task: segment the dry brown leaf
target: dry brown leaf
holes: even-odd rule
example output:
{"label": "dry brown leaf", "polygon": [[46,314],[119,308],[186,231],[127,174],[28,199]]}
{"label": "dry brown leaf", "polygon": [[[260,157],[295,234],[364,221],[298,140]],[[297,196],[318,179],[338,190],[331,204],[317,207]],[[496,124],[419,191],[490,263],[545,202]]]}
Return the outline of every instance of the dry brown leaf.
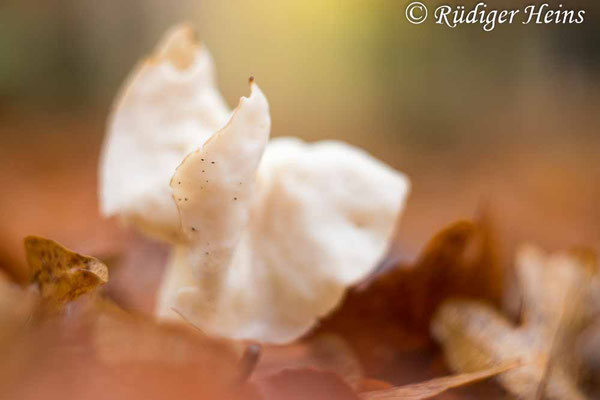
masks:
{"label": "dry brown leaf", "polygon": [[363,379],[363,371],[359,361],[354,352],[342,338],[336,335],[326,334],[290,345],[282,346],[264,346],[259,364],[254,372],[253,378],[259,378],[274,374],[285,369],[296,369],[311,368],[323,371],[335,372],[353,388],[358,389]]}
{"label": "dry brown leaf", "polygon": [[301,368],[285,369],[277,373],[255,378],[252,383],[261,399],[275,399],[279,400],[306,399],[351,400],[360,398],[366,400],[384,399],[391,400],[419,400],[431,398],[451,389],[470,384],[502,373],[517,366],[518,362],[512,362],[476,372],[438,378],[416,384],[405,385],[398,387],[387,387],[383,389],[364,392],[358,395],[352,389],[339,375],[329,371],[323,371],[311,368]]}
{"label": "dry brown leaf", "polygon": [[70,250],[52,240],[34,236],[29,236],[24,240],[27,260],[31,270],[32,281],[38,285],[42,298],[60,304],[71,301],[103,284],[108,281],[108,269],[104,264],[95,258],[81,255]]}
{"label": "dry brown leaf", "polygon": [[581,357],[587,371],[589,371],[589,377],[591,382],[598,392],[597,396],[600,397],[600,376],[600,318],[596,318],[592,324],[584,330],[580,336],[578,337],[577,350]]}
{"label": "dry brown leaf", "polygon": [[299,369],[286,369],[278,373],[270,375],[260,379],[255,380],[253,383],[258,399],[267,400],[359,400],[358,396],[352,388],[338,375],[329,371],[322,371],[310,368],[303,368]]}
{"label": "dry brown leaf", "polygon": [[[427,333],[429,326],[429,322],[438,305],[446,298],[457,295],[475,298],[483,298],[500,305],[503,289],[504,271],[497,261],[496,248],[489,220],[484,216],[475,222],[461,221],[453,224],[441,231],[432,238],[416,262],[413,268],[405,272],[408,276],[404,277],[406,290],[396,295],[404,297],[401,306],[415,328]],[[402,279],[399,272],[398,279]]]}
{"label": "dry brown leaf", "polygon": [[208,338],[193,327],[179,324],[160,323],[146,317],[123,311],[113,304],[105,301],[97,301],[97,314],[91,336],[95,357],[104,365],[110,368],[119,368],[127,371],[141,366],[148,368],[179,370],[183,372],[196,370],[194,383],[203,387],[203,393],[222,393],[231,390],[235,391],[240,384],[238,377],[239,373],[239,353],[236,345],[225,341]]}
{"label": "dry brown leaf", "polygon": [[590,294],[590,282],[597,272],[594,260],[588,256],[582,257],[580,253],[546,255],[534,247],[526,246],[518,254],[516,271],[522,288],[523,306],[522,325],[515,326],[501,314],[484,303],[466,300],[449,300],[441,306],[432,322],[432,333],[443,346],[447,361],[451,368],[460,372],[469,372],[512,359],[520,359],[524,365],[499,376],[500,383],[510,392],[520,398],[534,398],[542,394],[545,399],[584,399],[585,397],[577,386],[577,374],[579,363],[575,355],[573,343],[586,321],[586,304]]}
{"label": "dry brown leaf", "polygon": [[[423,372],[431,363],[433,352],[429,337],[429,325],[430,319],[437,306],[446,298],[457,295],[485,299],[499,305],[502,294],[503,271],[496,259],[495,249],[489,221],[485,218],[475,222],[461,221],[451,225],[434,236],[412,266],[398,265],[382,273],[349,293],[342,306],[329,318],[325,320],[317,332],[334,332],[347,340],[357,352],[367,374],[397,383],[413,380],[423,379]],[[400,372],[404,381],[397,381]]]}
{"label": "dry brown leaf", "polygon": [[[165,323],[159,323],[149,318],[124,311],[108,301],[97,301],[92,338],[93,347],[99,360],[109,365],[123,365],[150,362],[159,363],[166,366],[173,366],[189,364],[200,364],[211,365],[214,370],[226,361],[232,362],[236,360],[238,355],[234,348],[223,341],[209,339],[193,328],[185,326]],[[223,362],[216,362],[219,358]]]}
{"label": "dry brown leaf", "polygon": [[227,345],[207,338],[191,327],[160,324],[148,318],[126,312],[98,297],[85,296],[69,304],[69,311],[44,318],[30,325],[25,333],[16,337],[11,349],[0,357],[0,398],[30,400],[42,398],[79,399],[93,400],[107,399],[128,400],[132,398],[150,400],[198,398],[197,399],[234,399],[242,387],[235,380],[238,376],[239,355]]}
{"label": "dry brown leaf", "polygon": [[455,375],[432,379],[424,382],[362,393],[361,398],[367,400],[422,400],[431,398],[440,394],[448,390],[486,379],[504,372],[517,366],[517,362],[501,365],[480,371]]}

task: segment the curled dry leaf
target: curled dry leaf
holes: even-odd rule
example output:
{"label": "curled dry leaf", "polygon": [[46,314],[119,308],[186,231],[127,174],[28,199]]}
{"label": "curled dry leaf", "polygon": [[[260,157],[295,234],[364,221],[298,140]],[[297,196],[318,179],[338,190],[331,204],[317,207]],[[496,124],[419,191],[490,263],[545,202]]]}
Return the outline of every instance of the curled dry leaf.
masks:
{"label": "curled dry leaf", "polygon": [[500,303],[504,270],[497,263],[489,219],[483,218],[475,222],[463,221],[452,224],[434,236],[412,266],[398,265],[376,276],[357,289],[351,291],[340,308],[322,324],[318,332],[334,332],[348,340],[357,351],[369,376],[376,376],[395,381],[398,371],[406,371],[406,379],[419,379],[422,375],[416,372],[418,368],[426,369],[431,360],[428,326],[434,310],[446,298],[459,295],[486,299],[496,304]]}
{"label": "curled dry leaf", "polygon": [[32,281],[37,284],[42,298],[55,303],[62,304],[71,301],[103,284],[108,281],[108,269],[104,264],[95,258],[78,254],[67,249],[55,241],[35,236],[29,236],[24,240],[27,261],[31,269]]}
{"label": "curled dry leaf", "polygon": [[432,333],[443,347],[448,364],[456,371],[469,372],[512,359],[521,359],[523,366],[499,375],[499,381],[506,389],[519,398],[532,398],[542,396],[547,399],[585,399],[577,384],[578,361],[572,344],[587,320],[587,303],[591,280],[597,273],[595,263],[590,257],[583,257],[579,254],[556,254],[548,256],[534,247],[526,246],[518,253],[516,270],[522,289],[523,304],[522,325],[515,326],[498,312],[483,303],[465,300],[449,300],[441,306],[432,322]]}
{"label": "curled dry leaf", "polygon": [[475,372],[467,373],[432,379],[428,381],[419,383],[384,389],[376,391],[365,392],[361,394],[361,398],[365,400],[422,400],[431,398],[451,389],[459,387],[485,379],[489,378],[509,370],[517,366],[516,362],[506,364]]}
{"label": "curled dry leaf", "polygon": [[347,287],[366,277],[385,254],[409,189],[408,178],[360,150],[339,142],[305,143],[297,139],[283,138],[270,141],[270,116],[268,102],[256,83],[250,79],[251,95],[241,99],[238,107],[230,114],[216,89],[212,62],[205,48],[196,41],[188,27],[182,26],[169,31],[150,59],[134,71],[117,101],[110,122],[100,167],[101,175],[100,201],[104,215],[117,215],[143,231],[174,243],[173,251],[159,295],[157,314],[162,318],[180,321],[182,315],[209,335],[271,343],[285,343],[300,337],[339,304]]}

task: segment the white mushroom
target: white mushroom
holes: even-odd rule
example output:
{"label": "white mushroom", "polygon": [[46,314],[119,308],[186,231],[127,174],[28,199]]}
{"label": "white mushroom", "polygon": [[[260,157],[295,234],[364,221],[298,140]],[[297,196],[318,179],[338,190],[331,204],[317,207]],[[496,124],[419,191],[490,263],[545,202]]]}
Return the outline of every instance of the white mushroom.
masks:
{"label": "white mushroom", "polygon": [[[215,125],[228,113],[214,87],[211,68],[209,75],[198,87],[180,88],[181,81],[160,80],[165,99],[147,99],[142,94],[151,82],[134,77],[126,92],[141,93],[127,108],[117,107],[103,160],[103,209],[116,213],[144,229],[175,242],[159,295],[157,313],[161,318],[182,320],[181,316],[210,335],[283,344],[299,337],[339,304],[347,287],[368,275],[385,254],[409,189],[409,179],[360,150],[340,142],[321,142],[310,144],[291,138],[269,140],[270,120],[268,103],[257,85],[251,82],[251,94],[242,100],[229,119],[207,136],[206,127]],[[190,138],[196,128],[198,138],[184,142],[192,148],[186,154],[181,147],[179,165],[152,163],[151,159],[175,159],[176,155],[167,144],[161,152],[160,139],[171,136]],[[189,61],[178,73],[188,76],[188,69],[198,71],[202,69],[194,64],[206,59],[199,46],[179,46],[178,58]],[[193,90],[199,90],[198,96],[214,99],[217,112],[212,125],[197,117],[198,106]],[[151,176],[143,190],[124,189],[114,190],[108,186],[126,179],[143,181]],[[159,129],[148,127],[142,108],[154,108],[157,115],[167,115]],[[169,169],[170,192],[170,203],[165,198],[165,171]],[[113,148],[128,143],[127,151]],[[171,111],[160,110],[163,101]],[[161,48],[158,54],[173,54]],[[146,142],[156,144],[149,148],[141,144]],[[212,110],[207,101],[203,110]],[[170,34],[181,37],[181,30]]]}
{"label": "white mushroom", "polygon": [[100,204],[102,213],[106,216],[119,215],[124,221],[132,223],[149,234],[172,241],[180,237],[180,227],[176,208],[169,185],[170,178],[184,157],[199,147],[217,130],[227,122],[230,113],[215,85],[215,76],[212,58],[206,49],[200,46],[195,39],[193,30],[186,26],[180,26],[169,31],[154,53],[133,70],[116,101],[109,120],[108,129],[100,164]]}

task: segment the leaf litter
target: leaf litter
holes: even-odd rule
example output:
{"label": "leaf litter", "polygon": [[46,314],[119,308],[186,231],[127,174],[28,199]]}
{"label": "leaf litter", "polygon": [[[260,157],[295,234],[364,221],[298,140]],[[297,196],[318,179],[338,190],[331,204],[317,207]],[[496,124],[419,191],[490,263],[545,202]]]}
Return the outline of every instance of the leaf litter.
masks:
{"label": "leaf litter", "polygon": [[[0,381],[15,398],[34,398],[35,389],[59,382],[66,373],[87,381],[87,385],[76,385],[64,394],[64,398],[102,398],[109,393],[114,398],[130,398],[142,394],[151,399],[188,391],[203,384],[197,398],[292,399],[425,399],[437,396],[448,390],[498,375],[500,384],[518,398],[535,398],[541,389],[548,399],[585,398],[577,383],[582,364],[579,355],[572,351],[577,335],[591,318],[593,308],[587,304],[592,296],[590,282],[596,275],[595,260],[587,252],[565,253],[548,256],[533,247],[525,247],[519,254],[516,269],[523,291],[523,312],[521,326],[515,326],[491,306],[500,307],[505,271],[498,265],[490,228],[485,220],[456,222],[435,236],[412,265],[398,265],[373,277],[349,294],[340,308],[308,337],[290,345],[274,346],[210,339],[194,328],[155,322],[152,318],[121,309],[119,305],[95,293],[108,279],[108,268],[97,259],[77,254],[50,240],[30,236],[26,245],[34,285],[38,287],[39,295],[10,283],[8,277],[1,281],[4,298],[23,305],[25,315],[34,313],[40,302],[30,300],[38,295],[41,301],[69,307],[69,313],[49,313],[36,324],[27,324],[27,316],[18,318],[19,334],[11,336],[12,357],[3,360],[0,371],[11,369],[10,381],[30,383],[18,388],[4,380]],[[432,318],[433,337],[441,343],[447,363],[457,374],[448,376],[440,362],[435,346],[426,331]],[[101,397],[89,382],[108,382],[106,391]],[[407,365],[414,361],[417,353],[424,361],[416,362],[413,375],[405,373]],[[40,382],[28,382],[22,375],[46,377]],[[397,359],[407,355],[408,363],[398,369]],[[390,350],[394,357],[385,356],[385,350]]]}
{"label": "leaf litter", "polygon": [[568,252],[548,255],[534,246],[524,246],[517,255],[516,270],[521,287],[522,301],[521,325],[515,325],[494,308],[484,302],[461,299],[448,299],[439,309],[432,322],[432,335],[441,343],[448,363],[453,370],[463,372],[473,371],[514,358],[521,359],[522,366],[502,374],[498,378],[503,387],[520,399],[585,399],[586,397],[578,385],[582,367],[581,358],[575,345],[578,336],[591,319],[591,308],[589,303],[592,293],[591,283],[598,273],[595,258],[588,252]]}

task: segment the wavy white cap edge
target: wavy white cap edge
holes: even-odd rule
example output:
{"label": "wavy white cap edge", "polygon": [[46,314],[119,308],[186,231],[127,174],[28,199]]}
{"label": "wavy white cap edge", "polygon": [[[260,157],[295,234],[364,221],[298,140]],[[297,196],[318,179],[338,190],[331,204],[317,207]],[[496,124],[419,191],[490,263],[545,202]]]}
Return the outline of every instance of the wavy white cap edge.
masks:
{"label": "wavy white cap edge", "polygon": [[170,31],[150,59],[138,66],[128,80],[111,116],[100,165],[100,191],[101,209],[106,216],[117,215],[146,233],[171,242],[175,246],[158,295],[157,314],[160,318],[182,321],[181,316],[210,335],[275,343],[285,343],[300,337],[341,302],[346,288],[370,274],[385,254],[410,189],[408,178],[355,147],[339,142],[305,143],[295,138],[280,138],[269,141],[270,119],[268,101],[256,84],[251,81],[251,92],[231,114],[216,88],[212,60],[207,50],[196,42],[189,27],[181,26]]}

